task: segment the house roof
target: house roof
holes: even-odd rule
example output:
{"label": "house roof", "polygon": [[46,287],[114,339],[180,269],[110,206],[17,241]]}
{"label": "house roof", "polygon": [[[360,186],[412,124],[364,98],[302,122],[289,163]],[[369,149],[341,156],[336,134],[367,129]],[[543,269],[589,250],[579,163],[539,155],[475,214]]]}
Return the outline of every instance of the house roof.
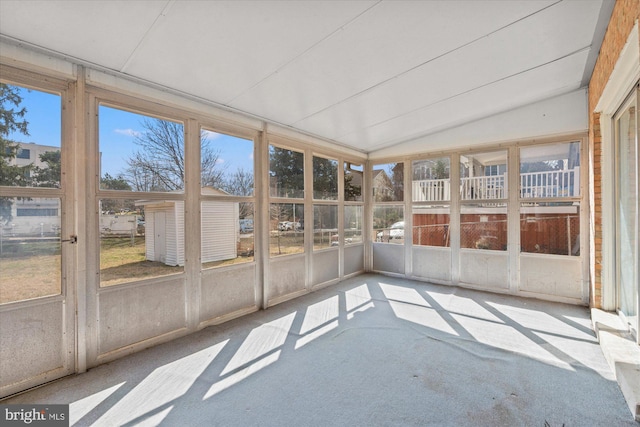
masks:
{"label": "house roof", "polygon": [[[173,1],[25,1],[3,0],[0,4],[0,41],[70,60],[86,66],[183,94],[367,153],[391,150],[397,145],[535,103],[586,89],[613,5],[614,0],[440,1]],[[437,148],[437,143],[424,142],[419,149]],[[542,114],[552,115],[553,103]]]}

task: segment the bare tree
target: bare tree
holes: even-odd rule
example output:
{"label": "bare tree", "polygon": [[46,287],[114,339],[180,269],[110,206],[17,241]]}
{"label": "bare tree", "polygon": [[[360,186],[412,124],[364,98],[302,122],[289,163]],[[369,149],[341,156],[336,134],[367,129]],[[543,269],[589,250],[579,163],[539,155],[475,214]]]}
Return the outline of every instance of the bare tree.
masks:
{"label": "bare tree", "polygon": [[[134,191],[171,191],[184,189],[185,156],[184,149],[184,130],[182,124],[158,119],[145,119],[140,123],[144,129],[142,133],[134,138],[134,142],[139,148],[127,162],[126,177]],[[213,150],[203,131],[201,135],[201,185],[205,186],[220,187],[223,182],[224,168],[218,164],[219,153]]]}
{"label": "bare tree", "polygon": [[254,178],[252,173],[241,168],[238,168],[235,172],[229,175],[227,179],[225,179],[222,189],[231,195],[242,196],[252,196],[254,189]]}
{"label": "bare tree", "polygon": [[215,188],[222,188],[224,185],[224,173],[227,167],[219,163],[219,150],[214,150],[211,146],[211,141],[206,136],[206,132],[201,132],[201,186],[203,187],[207,186]]}
{"label": "bare tree", "polygon": [[[223,190],[232,195],[239,196],[252,196],[254,191],[254,178],[252,173],[244,170],[243,168],[238,168],[235,172],[231,174],[226,178],[222,187]],[[239,217],[242,219],[249,218],[253,218],[253,204],[251,203],[241,202],[243,203],[239,203]]]}
{"label": "bare tree", "polygon": [[[286,204],[271,204],[269,210],[271,226],[269,230],[274,231],[273,229],[275,226],[276,235],[277,239],[278,255],[282,255],[281,239],[282,231],[279,226],[279,222],[286,219],[290,218],[291,214],[290,210],[288,210]],[[273,236],[273,233],[270,234]]]}

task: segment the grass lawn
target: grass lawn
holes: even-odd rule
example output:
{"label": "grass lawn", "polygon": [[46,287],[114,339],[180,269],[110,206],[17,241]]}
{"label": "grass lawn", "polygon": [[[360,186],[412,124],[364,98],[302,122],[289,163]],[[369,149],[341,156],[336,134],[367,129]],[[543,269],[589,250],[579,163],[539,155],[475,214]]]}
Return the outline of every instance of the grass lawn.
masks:
{"label": "grass lawn", "polygon": [[40,255],[20,257],[0,257],[0,273],[1,277],[0,284],[0,303],[4,303],[35,298],[45,296],[61,294],[61,256],[58,254],[51,255]]}
{"label": "grass lawn", "polygon": [[286,231],[282,232],[273,230],[275,231],[271,231],[269,242],[269,252],[271,256],[287,255],[300,253],[304,253],[304,233],[300,231]]}
{"label": "grass lawn", "polygon": [[[60,243],[58,239],[52,239],[48,241],[32,241],[20,240],[12,243],[4,242],[3,251],[0,255],[0,303],[4,303],[61,294],[61,266]],[[132,242],[131,237],[109,237],[100,238],[100,286],[105,287],[155,277],[160,277],[184,271],[182,266],[169,266],[162,263],[145,260],[145,236],[136,236]],[[270,243],[271,255],[303,253],[302,233],[280,236],[280,242],[274,235]],[[238,247],[238,257],[228,260],[208,262],[202,265],[202,269],[253,261],[253,234],[240,239]]]}
{"label": "grass lawn", "polygon": [[147,278],[163,276],[183,271],[183,267],[177,266],[169,266],[159,262],[145,260],[145,242],[144,237],[135,237],[133,246],[130,237],[123,238],[119,237],[101,237],[100,262],[100,286],[109,286]]}

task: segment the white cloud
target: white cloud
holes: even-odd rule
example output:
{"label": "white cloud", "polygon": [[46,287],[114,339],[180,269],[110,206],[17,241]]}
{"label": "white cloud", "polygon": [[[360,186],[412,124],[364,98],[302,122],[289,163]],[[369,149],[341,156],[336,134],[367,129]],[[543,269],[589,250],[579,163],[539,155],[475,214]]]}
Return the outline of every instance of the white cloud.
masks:
{"label": "white cloud", "polygon": [[204,138],[211,139],[209,140],[216,139],[222,136],[223,135],[212,131],[207,130],[203,130],[202,133]]}
{"label": "white cloud", "polygon": [[115,129],[114,132],[119,134],[134,137],[139,137],[141,134],[142,133],[133,129]]}
{"label": "white cloud", "polygon": [[217,158],[219,159],[216,159],[216,164],[221,164],[225,162],[225,160],[221,158]]}

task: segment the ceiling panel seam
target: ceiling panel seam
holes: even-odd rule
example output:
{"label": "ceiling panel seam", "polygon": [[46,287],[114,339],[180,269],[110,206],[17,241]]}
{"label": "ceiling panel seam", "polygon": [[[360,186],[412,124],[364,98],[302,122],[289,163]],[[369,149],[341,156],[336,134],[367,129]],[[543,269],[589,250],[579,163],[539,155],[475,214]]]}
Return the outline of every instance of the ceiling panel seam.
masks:
{"label": "ceiling panel seam", "polygon": [[336,106],[358,97],[370,91],[386,84],[402,76],[412,72],[430,63],[471,45],[485,38],[504,30],[545,10],[559,4],[563,0],[559,0],[536,11],[476,38],[472,40],[414,66],[364,89],[323,108],[297,120],[290,124],[293,126],[309,118],[326,111]]}
{"label": "ceiling panel seam", "polygon": [[382,0],[377,1],[377,2],[358,14],[347,22],[343,24],[327,35],[311,45],[302,52],[296,55],[287,61],[272,72],[244,90],[225,103],[231,105],[234,101],[261,84],[272,76],[277,74],[289,65],[308,53],[327,40],[331,38],[372,10],[380,4]]}
{"label": "ceiling panel seam", "polygon": [[[83,65],[88,72],[95,70],[109,76],[153,89],[189,100],[227,112],[240,115],[252,119],[257,120],[265,124],[272,124],[291,131],[325,143],[333,144],[340,148],[351,150],[364,154],[368,154],[365,150],[349,145],[335,139],[302,129],[295,128],[285,123],[243,110],[242,110],[173,88],[110,68],[57,51],[14,38],[0,33],[0,43],[4,42],[46,57],[50,57],[55,58],[73,65]],[[112,86],[109,90],[113,90]],[[156,97],[157,100],[161,99]]]}
{"label": "ceiling panel seam", "polygon": [[[458,93],[441,99],[431,103],[394,116],[378,122],[365,126],[368,128],[376,126],[399,118],[434,106],[441,103],[492,85],[532,71],[549,65],[562,60],[589,50],[591,45],[587,46],[552,60],[509,75]],[[344,134],[339,135],[336,139],[339,139],[353,133],[349,132]]]}
{"label": "ceiling panel seam", "polygon": [[[386,149],[423,138],[469,124],[475,123],[489,118],[496,117],[513,110],[529,106],[539,102],[565,95],[577,91],[570,86],[564,86],[569,88],[568,92],[556,90],[551,94],[546,94],[543,96],[527,100],[524,102],[494,111],[488,114],[464,118],[456,121],[443,124],[433,128],[426,132],[419,132],[404,136],[399,139],[389,140],[368,146],[367,154]],[[586,87],[581,87],[576,90],[586,91]],[[575,83],[580,83],[577,79]]]}
{"label": "ceiling panel seam", "polygon": [[124,73],[127,68],[136,55],[136,54],[141,46],[147,38],[150,33],[157,25],[161,18],[165,17],[169,12],[176,0],[168,0],[164,8],[145,32],[128,57],[124,64],[120,67],[120,71]]}

